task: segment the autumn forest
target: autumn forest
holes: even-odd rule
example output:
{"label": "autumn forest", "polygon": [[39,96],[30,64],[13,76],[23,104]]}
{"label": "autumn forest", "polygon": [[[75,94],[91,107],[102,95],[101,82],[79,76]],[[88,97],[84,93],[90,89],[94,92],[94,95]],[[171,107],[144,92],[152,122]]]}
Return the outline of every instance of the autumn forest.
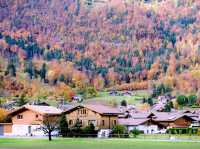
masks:
{"label": "autumn forest", "polygon": [[138,0],[114,0],[98,2],[87,0],[0,0],[0,97],[15,97],[24,96],[34,98],[56,98],[63,97],[69,101],[73,95],[89,92],[108,90],[154,90],[161,86],[168,92],[175,96],[179,94],[195,94],[200,98],[200,0],[146,0],[142,1]]}

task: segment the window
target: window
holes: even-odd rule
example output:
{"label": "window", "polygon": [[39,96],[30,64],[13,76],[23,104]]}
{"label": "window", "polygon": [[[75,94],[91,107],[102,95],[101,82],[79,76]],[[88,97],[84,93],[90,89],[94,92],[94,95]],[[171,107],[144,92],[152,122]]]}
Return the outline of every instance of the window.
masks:
{"label": "window", "polygon": [[73,125],[73,120],[69,120],[69,125]]}
{"label": "window", "polygon": [[85,109],[80,109],[80,112],[78,109],[78,114],[85,115],[87,114],[87,110]]}
{"label": "window", "polygon": [[103,119],[102,121],[102,126],[106,125],[105,124],[105,121]]}
{"label": "window", "polygon": [[23,115],[17,115],[17,119],[23,119]]}
{"label": "window", "polygon": [[87,112],[85,108],[83,112],[85,115]]}
{"label": "window", "polygon": [[29,127],[28,125],[28,133],[31,134],[32,133],[31,129],[32,130],[30,125]]}
{"label": "window", "polygon": [[82,109],[81,112],[81,114],[86,114],[86,109]]}

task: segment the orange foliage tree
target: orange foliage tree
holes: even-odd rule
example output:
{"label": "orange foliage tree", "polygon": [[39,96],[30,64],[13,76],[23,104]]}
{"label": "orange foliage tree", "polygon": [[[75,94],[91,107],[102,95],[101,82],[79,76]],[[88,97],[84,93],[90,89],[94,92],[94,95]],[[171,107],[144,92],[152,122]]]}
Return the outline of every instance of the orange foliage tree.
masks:
{"label": "orange foliage tree", "polygon": [[4,109],[0,108],[0,122],[3,122],[5,119],[7,115],[7,111]]}

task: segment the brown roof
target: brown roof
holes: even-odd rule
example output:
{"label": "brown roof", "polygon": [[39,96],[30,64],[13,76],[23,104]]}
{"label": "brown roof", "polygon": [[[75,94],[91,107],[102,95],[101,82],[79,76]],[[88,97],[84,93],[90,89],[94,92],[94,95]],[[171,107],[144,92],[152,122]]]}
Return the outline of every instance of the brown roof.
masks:
{"label": "brown roof", "polygon": [[146,112],[142,113],[136,113],[132,114],[132,118],[137,119],[145,119],[149,117],[149,116],[153,114],[151,113]]}
{"label": "brown roof", "polygon": [[136,126],[141,125],[150,120],[148,119],[138,119],[128,118],[126,119],[119,119],[118,122],[120,125],[131,126]]}
{"label": "brown roof", "polygon": [[153,117],[153,120],[156,121],[174,121],[180,118],[185,117],[189,119],[194,120],[192,118],[186,115],[179,112],[154,112],[155,117],[154,115]]}
{"label": "brown roof", "polygon": [[30,110],[41,114],[43,115],[47,114],[52,115],[60,115],[62,112],[63,111],[55,107],[51,106],[47,106],[31,105],[26,105],[24,106],[23,106],[15,110],[10,112],[9,115],[15,115],[21,112],[26,110]]}
{"label": "brown roof", "polygon": [[122,114],[118,109],[113,107],[104,105],[96,104],[85,104],[83,105],[79,105],[65,111],[65,113],[70,113],[70,112],[75,110],[79,108],[83,108],[83,107],[98,113],[100,114],[107,115],[117,115]]}

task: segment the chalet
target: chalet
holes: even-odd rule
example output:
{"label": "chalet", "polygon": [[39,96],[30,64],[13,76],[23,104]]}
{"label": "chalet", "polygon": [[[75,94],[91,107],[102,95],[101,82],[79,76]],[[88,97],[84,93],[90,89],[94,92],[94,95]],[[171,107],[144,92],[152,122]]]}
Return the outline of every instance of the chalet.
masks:
{"label": "chalet", "polygon": [[135,119],[145,119],[149,118],[158,125],[166,129],[167,128],[178,127],[182,128],[186,128],[190,126],[195,120],[194,118],[184,113],[180,112],[156,112],[150,113],[146,112],[148,113],[136,113],[132,115],[132,118]]}
{"label": "chalet", "polygon": [[[200,117],[198,112],[183,111],[171,112],[146,112],[142,113],[137,112],[133,113],[125,112],[121,113],[119,108],[115,108],[110,106],[99,104],[83,104],[75,106],[71,105],[67,105],[61,110],[57,108],[51,106],[33,105],[26,105],[19,108],[10,112],[8,116],[11,118],[11,123],[0,123],[0,135],[25,136],[42,136],[45,134],[39,129],[43,124],[44,116],[49,115],[59,117],[63,111],[67,118],[70,129],[76,124],[77,120],[82,124],[82,127],[85,127],[92,123],[95,127],[96,130],[100,130],[98,136],[104,134],[109,134],[111,130],[114,126],[118,124],[126,126],[128,131],[135,129],[135,128],[146,134],[165,133],[167,128],[178,128],[199,127],[200,121]],[[54,134],[58,132],[55,131]]]}
{"label": "chalet", "polygon": [[167,104],[160,102],[157,103],[152,106],[152,111],[159,111],[160,112],[164,110],[165,109],[165,105]]}
{"label": "chalet", "polygon": [[186,111],[182,111],[182,113],[193,119],[191,126],[192,127],[200,127],[200,113],[199,115],[198,111],[184,110]]}
{"label": "chalet", "polygon": [[161,125],[165,128],[185,128],[190,127],[192,123],[195,120],[191,117],[186,115],[179,112],[153,112],[154,116],[152,116],[152,120],[155,122],[159,123]]}
{"label": "chalet", "polygon": [[12,125],[10,126],[12,131],[11,130],[10,135],[15,136],[42,136],[45,134],[40,130],[39,129],[43,123],[44,116],[48,115],[55,116],[59,116],[62,112],[61,110],[51,106],[45,106],[31,105],[27,105],[22,107],[21,107],[9,113],[9,117],[10,116],[12,121]]}
{"label": "chalet", "polygon": [[145,112],[147,113],[135,113],[131,115],[132,116],[127,118],[121,117],[119,119],[119,124],[123,125],[127,127],[128,131],[130,131],[136,128],[145,134],[146,134],[165,133],[167,128],[187,128],[193,126],[197,126],[198,120],[194,115],[195,114],[188,114],[180,112],[155,112],[151,113]]}
{"label": "chalet", "polygon": [[111,129],[116,125],[118,124],[118,115],[120,115],[121,114],[119,110],[116,108],[108,106],[96,104],[90,105],[92,104],[86,104],[84,105],[79,105],[72,108],[64,112],[66,115],[68,121],[69,127],[73,127],[77,120],[78,120],[82,123],[82,127],[88,126],[90,123],[94,124],[96,130],[103,129]]}
{"label": "chalet", "polygon": [[149,118],[137,119],[129,118],[127,119],[119,119],[119,124],[122,125],[126,126],[127,130],[130,132],[132,130],[136,129],[144,133],[145,134],[153,134],[158,132],[159,130],[159,126],[158,124],[154,122]]}
{"label": "chalet", "polygon": [[126,126],[128,131],[130,131],[134,129],[138,129],[140,131],[145,134],[151,134],[158,133],[162,128],[162,127],[159,123],[155,122],[152,120],[152,116],[156,116],[152,113],[145,112],[143,113],[135,113],[131,115],[132,116],[126,119],[124,118],[120,118],[119,120],[119,124]]}

